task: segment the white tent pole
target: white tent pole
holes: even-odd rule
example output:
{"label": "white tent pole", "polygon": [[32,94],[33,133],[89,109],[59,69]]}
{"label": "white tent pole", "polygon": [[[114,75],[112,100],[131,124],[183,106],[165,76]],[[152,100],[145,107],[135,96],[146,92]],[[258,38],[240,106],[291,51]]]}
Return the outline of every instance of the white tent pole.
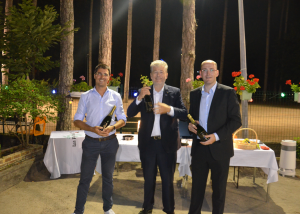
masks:
{"label": "white tent pole", "polygon": [[[244,16],[244,11],[243,0],[238,0],[239,14],[239,28],[240,48],[240,63],[242,75],[245,79],[246,81],[247,79],[247,73],[246,54],[246,46],[245,35]],[[247,128],[248,126],[248,100],[243,100],[241,101],[242,105],[242,126],[243,128]],[[249,132],[243,132],[243,137],[247,137],[247,133]]]}

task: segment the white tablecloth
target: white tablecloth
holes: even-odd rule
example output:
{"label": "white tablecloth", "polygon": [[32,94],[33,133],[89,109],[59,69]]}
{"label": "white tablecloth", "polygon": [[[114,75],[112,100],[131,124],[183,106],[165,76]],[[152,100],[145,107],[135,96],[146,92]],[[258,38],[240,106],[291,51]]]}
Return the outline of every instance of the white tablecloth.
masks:
{"label": "white tablecloth", "polygon": [[[59,178],[63,174],[71,174],[80,173],[80,167],[82,155],[82,142],[85,136],[83,129],[79,131],[55,131],[51,132],[50,138],[48,142],[48,145],[44,160],[45,165],[51,174],[51,179]],[[130,141],[122,140],[124,134],[116,134],[119,142],[119,148],[116,157],[116,162],[140,162],[139,150],[137,146],[138,142],[138,136],[134,133],[134,139]],[[177,153],[177,163],[182,163],[179,168],[180,176],[191,175],[189,168],[190,162],[186,160],[190,160],[190,156],[187,150],[183,146]],[[101,173],[101,165],[100,158],[98,158],[96,169],[97,172]]]}
{"label": "white tablecloth", "polygon": [[[278,180],[278,167],[274,151],[270,149],[271,150],[248,150],[234,149],[234,155],[230,160],[230,166],[237,166],[254,167],[258,167],[262,169],[268,176],[267,181],[267,183],[277,182]],[[180,162],[179,169],[179,171],[181,166],[182,168],[186,174],[191,176],[190,168],[185,166],[189,166],[191,162],[191,160],[190,156],[189,156],[184,159],[183,157],[182,160],[184,160]],[[190,154],[191,150],[191,147],[182,147],[187,150],[186,151],[185,153]]]}
{"label": "white tablecloth", "polygon": [[[46,153],[44,158],[44,162],[48,170],[51,174],[51,180],[59,177],[63,174],[71,174],[80,173],[80,167],[82,155],[82,142],[85,136],[84,131],[80,130],[81,131],[55,131],[51,133]],[[260,167],[268,176],[267,183],[275,182],[278,181],[278,173],[277,175],[278,168],[274,152],[273,150],[244,150],[234,149],[235,156],[231,158],[230,165],[235,166]],[[138,142],[136,133],[133,140],[129,141],[122,140],[124,134],[116,134],[119,141],[119,148],[116,157],[116,162],[140,162],[139,151],[137,146]],[[180,163],[178,168],[180,176],[188,175],[191,176],[190,166],[191,164],[191,158],[190,154],[191,148],[190,146],[182,146],[177,153],[177,163]],[[96,169],[97,172],[101,173],[101,168],[100,159],[98,159]],[[191,139],[187,142],[191,145]]]}

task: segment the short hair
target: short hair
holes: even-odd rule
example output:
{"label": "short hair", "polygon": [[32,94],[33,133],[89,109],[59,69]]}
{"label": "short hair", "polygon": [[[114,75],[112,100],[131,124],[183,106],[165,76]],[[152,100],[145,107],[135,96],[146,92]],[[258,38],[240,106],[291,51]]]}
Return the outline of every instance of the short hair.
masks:
{"label": "short hair", "polygon": [[216,67],[217,70],[217,63],[215,61],[211,60],[206,60],[202,62],[201,65],[201,69],[202,67],[202,65],[208,63],[213,63]]}
{"label": "short hair", "polygon": [[107,69],[109,71],[109,75],[111,75],[111,71],[109,66],[103,63],[100,63],[95,67],[94,74],[97,73],[98,70],[101,69]]}
{"label": "short hair", "polygon": [[153,70],[153,67],[159,66],[163,66],[165,69],[167,73],[168,71],[168,65],[165,61],[161,60],[157,60],[153,61],[150,65],[150,72],[154,71]]}

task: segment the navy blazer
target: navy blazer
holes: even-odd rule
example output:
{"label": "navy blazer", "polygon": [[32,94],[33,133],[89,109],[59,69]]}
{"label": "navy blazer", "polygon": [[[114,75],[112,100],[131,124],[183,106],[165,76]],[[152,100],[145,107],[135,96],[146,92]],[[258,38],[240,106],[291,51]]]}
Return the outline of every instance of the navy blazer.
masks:
{"label": "navy blazer", "polygon": [[[178,126],[178,119],[182,120],[186,120],[187,116],[187,110],[183,103],[179,89],[168,85],[164,85],[164,89],[162,102],[174,108],[174,117],[169,116],[168,114],[164,114],[160,116],[161,141],[164,148],[167,153],[176,152],[180,147],[180,138]],[[150,149],[155,149],[149,144],[154,122],[154,112],[147,113],[144,100],[138,105],[136,105],[136,99],[131,103],[127,110],[127,117],[133,117],[140,112],[141,116],[140,129],[138,135],[138,147],[141,152],[145,152]],[[153,87],[152,85],[150,90],[152,101],[153,99]]]}
{"label": "navy blazer", "polygon": [[[231,157],[234,155],[232,135],[242,124],[241,119],[240,108],[236,94],[236,92],[233,88],[217,83],[217,85],[212,102],[210,107],[207,124],[207,134],[217,133],[220,139],[209,146],[213,157],[216,160],[220,160]],[[190,114],[195,120],[199,120],[200,103],[202,94],[202,87],[200,87],[190,92]],[[197,135],[193,134],[193,143],[192,148],[191,155],[194,155],[197,146],[204,146],[197,141]]]}

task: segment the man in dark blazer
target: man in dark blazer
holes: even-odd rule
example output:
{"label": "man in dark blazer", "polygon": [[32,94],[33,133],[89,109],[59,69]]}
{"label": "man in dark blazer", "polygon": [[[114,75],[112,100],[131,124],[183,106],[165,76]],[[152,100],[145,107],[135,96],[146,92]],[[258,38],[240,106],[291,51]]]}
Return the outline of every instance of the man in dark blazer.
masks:
{"label": "man in dark blazer", "polygon": [[190,92],[190,115],[207,131],[209,140],[204,142],[200,141],[196,134],[197,133],[196,126],[189,122],[188,129],[194,133],[191,153],[192,157],[192,187],[191,202],[189,214],[197,214],[201,213],[202,204],[204,199],[206,185],[209,169],[211,169],[212,189],[213,189],[212,202],[213,205],[212,214],[222,214],[224,210],[226,189],[230,158],[234,155],[233,146],[232,134],[242,125],[241,120],[240,109],[235,90],[227,86],[217,83],[216,79],[219,74],[216,62],[209,60],[202,62],[200,73],[205,85]]}
{"label": "man in dark blazer", "polygon": [[[138,136],[138,147],[140,151],[140,155],[145,183],[144,184],[144,199],[143,208],[138,214],[147,214],[152,213],[154,202],[154,196],[157,170],[157,165],[159,168],[160,174],[162,181],[162,191],[163,211],[168,214],[173,214],[175,209],[173,181],[177,157],[177,151],[180,147],[180,138],[178,126],[178,119],[186,120],[187,116],[187,111],[183,103],[179,89],[165,84],[168,75],[167,71],[168,67],[167,63],[161,60],[156,60],[150,64],[151,71],[150,76],[154,84],[150,87],[142,87],[138,96],[129,106],[127,112],[127,117],[133,117],[140,112],[141,114],[141,121]],[[150,95],[154,104],[153,112],[146,112],[146,108],[144,100],[145,95]]]}

